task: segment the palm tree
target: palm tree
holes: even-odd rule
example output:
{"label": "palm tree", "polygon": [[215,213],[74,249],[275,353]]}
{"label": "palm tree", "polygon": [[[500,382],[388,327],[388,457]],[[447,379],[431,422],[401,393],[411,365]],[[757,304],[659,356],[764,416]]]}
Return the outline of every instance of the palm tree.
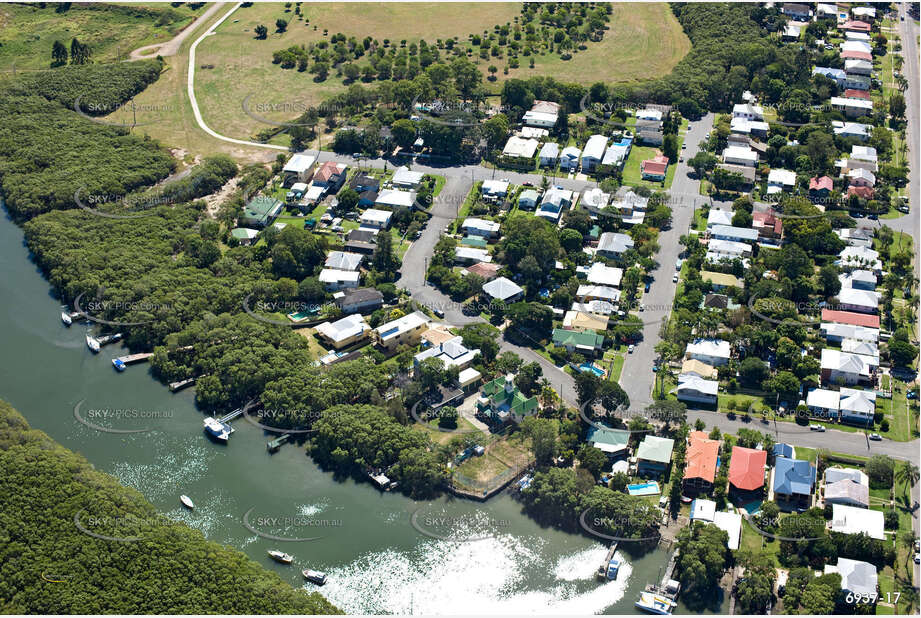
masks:
{"label": "palm tree", "polygon": [[909,489],[916,484],[921,477],[921,473],[918,466],[908,461],[904,461],[897,470],[895,475],[896,479],[905,482],[908,486]]}

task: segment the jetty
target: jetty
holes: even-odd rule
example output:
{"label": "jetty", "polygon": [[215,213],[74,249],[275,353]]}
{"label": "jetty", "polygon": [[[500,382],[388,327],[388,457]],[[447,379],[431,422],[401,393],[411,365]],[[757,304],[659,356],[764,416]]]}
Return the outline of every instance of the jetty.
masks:
{"label": "jetty", "polygon": [[153,356],[153,353],[139,353],[135,354],[118,357],[112,360],[112,363],[115,369],[120,372],[124,371],[128,365],[148,360],[149,358]]}
{"label": "jetty", "polygon": [[605,558],[596,571],[596,579],[601,580],[608,580],[608,571],[611,561],[614,560],[614,556],[618,546],[616,541],[611,543],[611,544]]}
{"label": "jetty", "polygon": [[243,414],[244,409],[245,408],[241,407],[237,409],[218,419],[217,420],[221,423],[227,423],[238,418]]}
{"label": "jetty", "polygon": [[283,434],[267,443],[267,450],[271,453],[278,451],[281,446],[290,440],[291,434]]}
{"label": "jetty", "polygon": [[190,378],[183,380],[169,383],[169,390],[172,392],[176,392],[185,388],[195,383],[197,378]]}

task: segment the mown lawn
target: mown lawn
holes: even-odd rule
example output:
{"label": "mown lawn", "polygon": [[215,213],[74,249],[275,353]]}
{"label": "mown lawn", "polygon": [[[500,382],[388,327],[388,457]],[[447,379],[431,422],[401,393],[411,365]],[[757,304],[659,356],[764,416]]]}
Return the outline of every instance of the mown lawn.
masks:
{"label": "mown lawn", "polygon": [[[628,185],[637,186],[646,186],[654,190],[663,188],[662,182],[653,182],[642,179],[641,166],[642,161],[653,158],[656,154],[659,148],[655,147],[639,146],[633,146],[623,169],[623,183]],[[673,163],[668,166],[666,174],[665,184],[664,188],[667,189],[671,187],[677,167],[677,163]],[[679,136],[682,143],[684,138]]]}

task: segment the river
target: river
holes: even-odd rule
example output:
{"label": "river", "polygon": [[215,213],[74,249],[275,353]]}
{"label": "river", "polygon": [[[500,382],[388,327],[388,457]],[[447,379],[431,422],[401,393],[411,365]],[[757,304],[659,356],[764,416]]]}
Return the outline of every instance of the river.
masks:
{"label": "river", "polygon": [[[628,556],[617,580],[599,585],[593,574],[606,553],[605,546],[585,536],[543,528],[521,513],[518,504],[506,493],[482,504],[447,497],[428,503],[415,502],[399,494],[379,492],[369,484],[336,479],[313,464],[299,445],[286,444],[274,455],[267,454],[265,434],[241,418],[234,422],[235,431],[226,447],[207,440],[202,431],[202,415],[194,406],[192,389],[174,394],[150,376],[148,365],[135,365],[117,374],[109,360],[125,352],[112,344],[94,356],[84,344],[85,325],[63,326],[60,306],[28,254],[21,230],[5,216],[0,223],[0,290],[3,332],[0,396],[16,407],[32,425],[142,494],[167,517],[184,521],[214,541],[237,548],[297,586],[303,584],[300,568],[325,570],[330,578],[321,592],[348,613],[516,614],[605,613],[640,613],[632,605],[645,584],[655,582],[668,557],[659,549],[637,559]],[[282,566],[267,559],[266,550],[278,548],[295,556],[294,566]],[[118,429],[147,429],[143,433],[115,434],[95,429],[75,419],[75,408],[80,417],[98,425]],[[435,515],[449,517],[455,540],[434,538],[444,530]],[[255,533],[243,523],[247,512],[249,527],[274,536],[312,540],[271,540]],[[179,495],[188,494],[197,506],[191,513],[178,504]],[[100,419],[99,410],[120,411],[120,417]],[[415,522],[430,533],[426,536],[410,524],[416,512]],[[690,613],[679,605],[675,613]]]}

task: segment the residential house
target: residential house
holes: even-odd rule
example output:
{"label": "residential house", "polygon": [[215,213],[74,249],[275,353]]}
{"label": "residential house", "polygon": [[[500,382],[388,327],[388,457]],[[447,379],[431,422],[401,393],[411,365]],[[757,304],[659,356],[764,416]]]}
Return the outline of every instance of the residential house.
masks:
{"label": "residential house", "polygon": [[516,131],[515,134],[524,138],[532,138],[540,140],[549,136],[549,131],[545,128],[541,128],[528,126],[524,126]]}
{"label": "residential house", "polygon": [[563,323],[564,329],[581,330],[589,330],[603,331],[607,329],[609,320],[608,316],[597,314],[573,310],[565,312]]}
{"label": "residential house", "polygon": [[483,278],[484,281],[490,281],[496,277],[499,269],[498,265],[491,263],[480,262],[482,263],[474,264],[461,271],[462,275],[473,274]]}
{"label": "residential house", "polygon": [[885,540],[884,513],[880,511],[840,504],[832,504],[832,512],[831,531],[847,534],[858,534],[862,533],[874,539]]}
{"label": "residential house", "polygon": [[590,283],[604,286],[615,287],[619,287],[623,274],[623,269],[615,267],[610,267],[600,262],[594,262],[591,266],[588,271],[586,279]]}
{"label": "residential house", "polygon": [[838,305],[841,310],[873,314],[878,313],[878,308],[880,300],[880,293],[863,289],[847,288],[842,288],[838,295]]}
{"label": "residential house", "polygon": [[661,153],[657,152],[656,156],[651,159],[645,160],[641,162],[641,174],[643,179],[657,182],[665,180],[669,159]]}
{"label": "residential house", "polygon": [[719,273],[707,271],[701,271],[701,277],[704,281],[708,282],[715,291],[720,291],[733,287],[741,289],[744,287],[742,281],[733,275],[726,273]]}
{"label": "residential house", "polygon": [[784,443],[778,443],[774,445],[772,453],[775,458],[785,458],[790,459],[794,458],[795,453],[792,445]]}
{"label": "residential house", "polygon": [[393,213],[390,211],[375,209],[368,209],[361,214],[359,220],[361,227],[382,230],[388,228]]}
{"label": "residential house", "polygon": [[860,168],[849,169],[847,175],[849,182],[848,191],[848,195],[856,194],[865,199],[870,199],[874,196],[875,177],[873,173],[866,169]]}
{"label": "residential house", "polygon": [[622,257],[623,253],[634,247],[634,241],[629,235],[618,232],[606,232],[601,234],[596,250],[597,254],[608,258],[615,259]]}
{"label": "residential house", "polygon": [[345,314],[358,313],[368,313],[377,309],[383,306],[383,294],[377,290],[370,288],[360,288],[347,291],[335,301],[337,305]]}
{"label": "residential house", "polygon": [[378,192],[380,189],[380,181],[374,177],[364,174],[358,174],[349,181],[349,187],[360,194],[366,192]]}
{"label": "residential house", "polygon": [[686,465],[683,480],[683,494],[691,496],[702,494],[709,494],[712,490],[717,471],[720,449],[720,440],[709,439],[708,434],[701,431],[694,431],[689,434],[686,455]]}
{"label": "residential house", "polygon": [[364,258],[362,254],[338,251],[334,251],[329,253],[324,265],[326,268],[350,271],[354,271],[358,270]]}
{"label": "residential house", "polygon": [[523,294],[523,289],[512,281],[504,277],[499,277],[483,285],[483,292],[490,298],[494,300],[500,300],[509,303],[519,300]]}
{"label": "residential house", "polygon": [[295,182],[299,182],[306,183],[310,181],[317,158],[316,156],[308,153],[296,153],[286,163],[282,170],[285,185]]}
{"label": "residential house", "polygon": [[581,158],[582,151],[578,147],[572,146],[568,146],[561,151],[560,158],[560,168],[563,169],[572,171],[578,169]]}
{"label": "residential house", "polygon": [[475,248],[471,247],[463,247],[459,246],[455,248],[455,262],[462,264],[485,263],[492,262],[492,257],[486,249]]}
{"label": "residential house", "polygon": [[814,388],[809,391],[807,396],[806,403],[810,411],[811,416],[833,419],[837,419],[839,412],[840,394],[836,391],[819,388]]}
{"label": "residential house", "polygon": [[700,498],[695,498],[690,505],[689,519],[692,524],[695,522],[708,523],[713,523],[716,512],[716,503],[712,500]]}
{"label": "residential house", "polygon": [[850,32],[867,33],[871,32],[872,26],[866,22],[858,20],[849,20],[839,26],[839,29]]}
{"label": "residential house", "polygon": [[717,379],[718,372],[716,368],[696,359],[687,359],[683,361],[681,369],[681,375],[688,376],[694,375],[695,376],[706,379]]}
{"label": "residential house", "polygon": [[840,421],[848,423],[867,427],[871,426],[876,410],[876,392],[871,390],[864,390],[842,387],[840,390],[841,397],[840,410]]}
{"label": "residential house", "polygon": [[540,408],[536,397],[526,397],[514,384],[514,375],[505,375],[483,385],[480,397],[476,400],[476,414],[494,422],[503,423],[513,420],[520,420],[535,413]]}
{"label": "residential house", "polygon": [[728,310],[732,311],[741,308],[740,304],[733,301],[725,294],[707,293],[704,297],[699,306],[700,308],[710,310]]}
{"label": "residential house", "polygon": [[607,149],[603,158],[601,164],[605,166],[609,166],[616,169],[622,169],[623,166],[632,148],[632,137],[625,137],[619,142],[612,143]]}
{"label": "residential house", "polygon": [[601,163],[607,146],[607,139],[605,136],[596,134],[591,136],[588,140],[582,152],[581,161],[581,165],[583,172],[590,172],[594,170],[597,165]]}
{"label": "residential house", "polygon": [[775,501],[783,511],[811,509],[816,477],[816,467],[808,461],[783,457],[775,460],[772,489]]}
{"label": "residential house", "polygon": [[672,389],[671,393],[676,395],[678,400],[683,401],[716,405],[718,398],[718,392],[719,384],[718,380],[705,379],[694,374],[681,374],[678,378],[678,384],[676,388]]}
{"label": "residential house", "polygon": [[539,161],[541,167],[554,167],[559,159],[559,145],[554,142],[545,142],[538,153]]}
{"label": "residential house", "polygon": [[429,321],[428,317],[420,311],[416,311],[381,325],[375,329],[372,334],[376,343],[381,347],[392,352],[402,345],[414,346],[419,343],[422,333],[428,329]]}
{"label": "residential house", "polygon": [[639,120],[646,120],[657,121],[661,122],[663,118],[663,114],[661,110],[646,108],[648,109],[638,110],[635,113],[635,117]]}
{"label": "residential house", "polygon": [[845,90],[850,90],[869,91],[872,85],[870,77],[864,75],[854,74],[848,74],[844,83]]}
{"label": "residential house", "polygon": [[392,210],[396,210],[400,208],[413,208],[416,196],[415,192],[390,189],[385,189],[379,193],[375,202],[375,206],[381,209],[388,208]]}
{"label": "residential house", "polygon": [[783,191],[790,191],[796,186],[796,173],[791,170],[779,169],[773,169],[769,172],[767,184],[767,192],[769,195],[779,193]]}
{"label": "residential house", "polygon": [[414,367],[418,369],[421,362],[430,358],[441,360],[445,369],[448,369],[456,367],[460,370],[469,367],[480,353],[480,349],[469,349],[464,346],[462,337],[457,336],[427,348],[413,357]]}
{"label": "residential house", "polygon": [[391,179],[391,184],[395,187],[406,189],[415,189],[421,184],[424,174],[420,172],[411,171],[407,166],[401,166],[395,170],[393,177]]}
{"label": "residential house", "polygon": [[621,217],[621,224],[631,226],[640,224],[644,221],[648,205],[649,198],[640,196],[631,190],[624,191],[624,187],[620,187],[615,195],[615,198],[611,205],[615,208]]}
{"label": "residential house", "polygon": [[752,228],[758,232],[759,242],[777,243],[781,240],[783,233],[783,225],[782,220],[772,208],[765,211],[755,212],[752,215]]}
{"label": "residential house", "polygon": [[[765,122],[752,120],[740,117],[733,117],[730,122],[730,129],[731,133],[743,136],[767,137],[769,130],[769,124]],[[740,143],[750,143],[743,140]]]}
{"label": "residential house", "polygon": [[695,359],[713,366],[719,366],[728,363],[731,356],[731,347],[729,342],[721,339],[710,339],[698,338],[687,345],[685,356],[688,358]]}
{"label": "residential house", "polygon": [[868,100],[839,97],[831,97],[830,104],[833,109],[844,112],[846,116],[854,118],[855,117],[867,116],[873,113],[873,102]]}
{"label": "residential house", "polygon": [[243,213],[239,218],[238,223],[241,227],[247,227],[257,229],[262,229],[269,226],[278,216],[281,212],[284,206],[280,200],[268,196],[258,195],[251,199],[244,208]]}
{"label": "residential house", "polygon": [[762,121],[764,120],[764,111],[762,107],[749,102],[747,103],[741,103],[733,105],[732,118],[742,118],[747,120]]}
{"label": "residential house", "polygon": [[316,326],[315,329],[320,338],[337,350],[350,346],[369,337],[371,329],[361,314],[355,313],[334,322],[327,321]]}
{"label": "residential house", "polygon": [[562,188],[563,187],[554,186],[547,190],[542,197],[540,206],[534,215],[545,218],[554,223],[558,221],[563,210],[571,207],[573,199],[573,192]]}
{"label": "residential house", "polygon": [[351,271],[327,268],[324,268],[320,273],[318,278],[320,282],[324,284],[325,289],[330,292],[352,288],[358,288],[360,273],[356,271]]}
{"label": "residential house", "polygon": [[822,322],[830,322],[842,325],[850,325],[860,327],[865,327],[868,329],[874,329],[878,332],[880,324],[880,320],[878,315],[871,315],[827,309],[823,309],[821,315]]}
{"label": "residential house", "polygon": [[711,237],[721,240],[752,243],[757,242],[759,234],[757,230],[733,226],[715,225],[709,232]]}
{"label": "residential house", "polygon": [[859,6],[851,6],[851,13],[854,18],[867,22],[871,22],[875,20],[876,16],[876,8],[868,5],[863,5]]}
{"label": "residential house", "polygon": [[837,18],[838,12],[836,4],[822,3],[818,3],[816,7],[816,18],[818,19]]}
{"label": "residential house", "polygon": [[827,322],[823,322],[820,326],[820,331],[827,341],[834,343],[840,343],[845,340],[865,341],[874,343],[878,341],[879,335],[879,329],[853,325]]}
{"label": "residential house", "polygon": [[723,163],[742,166],[753,167],[757,164],[758,158],[758,154],[748,146],[738,146],[730,145],[725,148],[722,153]]}
{"label": "residential house", "polygon": [[843,228],[839,230],[835,230],[836,235],[844,241],[850,246],[861,246],[869,249],[872,248],[872,241],[874,234],[869,228],[861,227],[856,228]]}
{"label": "residential house", "polygon": [[798,3],[794,3],[784,2],[780,9],[781,13],[797,21],[808,21],[810,18],[812,13],[808,4]]}
{"label": "residential house", "polygon": [[617,310],[614,304],[601,300],[593,300],[582,303],[575,301],[571,307],[571,311],[588,313],[609,316]]}
{"label": "residential house", "polygon": [[863,341],[847,338],[842,340],[841,345],[841,351],[855,354],[859,354],[874,357],[879,357],[879,348],[875,342]]}
{"label": "residential house", "polygon": [[641,477],[657,477],[664,473],[670,462],[674,443],[673,439],[666,438],[650,435],[646,435],[636,451],[637,467],[637,475]]}
{"label": "residential house", "polygon": [[507,157],[526,159],[533,159],[539,143],[536,139],[526,139],[515,136],[511,136],[504,147],[502,154]]}
{"label": "residential house", "polygon": [[872,249],[862,246],[848,246],[839,253],[839,259],[834,263],[842,268],[853,269],[870,270],[879,275],[882,270],[882,263],[879,259],[879,253]]}
{"label": "residential house", "polygon": [[838,573],[841,578],[842,598],[855,598],[866,599],[868,605],[872,607],[880,599],[877,568],[871,563],[839,557],[836,566],[825,565],[823,573]]}
{"label": "residential house", "polygon": [[540,127],[550,129],[554,127],[558,119],[561,107],[559,103],[549,101],[535,100],[530,110],[523,115],[523,123],[527,125]]}
{"label": "residential house", "polygon": [[[867,141],[871,135],[872,125],[853,122],[833,121],[832,123],[834,134],[844,138],[855,138],[863,141]],[[856,62],[864,62],[862,61],[853,61]]]}
{"label": "residential house", "polygon": [[839,87],[845,83],[846,74],[845,70],[839,68],[823,67],[814,66],[812,70],[812,75],[822,75],[836,82]]}
{"label": "residential house", "polygon": [[500,224],[493,221],[476,218],[467,218],[462,222],[461,229],[468,235],[479,236],[484,238],[493,239],[498,238],[499,234]]}
{"label": "residential house", "polygon": [[541,194],[536,190],[532,189],[525,189],[519,194],[518,203],[520,209],[532,210],[536,209],[537,204]]}
{"label": "residential house", "polygon": [[871,76],[873,69],[873,65],[871,61],[859,59],[850,59],[845,61],[845,70],[847,74],[856,75]]}
{"label": "residential house", "polygon": [[231,230],[231,237],[235,239],[241,246],[250,246],[258,236],[259,232],[260,231],[248,228],[235,228]]}
{"label": "residential house", "polygon": [[707,229],[711,231],[714,226],[731,226],[733,216],[733,212],[726,210],[721,210],[717,208],[713,208],[709,210],[707,218]]}
{"label": "residential house", "polygon": [[734,446],[731,455],[728,474],[729,482],[729,494],[745,504],[747,498],[761,497],[765,479],[765,471],[767,467],[767,452],[763,450]]}
{"label": "residential house", "polygon": [[360,241],[347,241],[343,246],[343,248],[350,252],[359,253],[366,255],[371,255],[375,252],[376,245],[372,243]]}
{"label": "residential house", "polygon": [[852,385],[860,383],[869,384],[873,383],[878,365],[878,359],[862,355],[846,353],[825,347],[821,353],[820,365],[822,382],[828,384],[840,384]]}
{"label": "residential house", "polygon": [[612,460],[624,458],[628,455],[629,451],[628,445],[630,434],[628,431],[612,429],[595,425],[589,428],[586,439],[587,444],[604,452],[607,457]]}
{"label": "residential house", "polygon": [[313,176],[312,183],[313,186],[322,187],[327,195],[335,194],[344,183],[346,178],[348,166],[342,163],[338,163],[333,161],[327,161],[320,166]]}
{"label": "residential house", "polygon": [[581,205],[590,211],[591,213],[596,214],[607,206],[610,198],[610,194],[603,192],[599,187],[592,187],[594,188],[584,190],[581,199]]}
{"label": "residential house", "polygon": [[595,356],[601,352],[604,340],[604,336],[593,330],[588,330],[580,331],[564,329],[554,329],[552,333],[552,341],[555,346],[565,348],[569,353],[577,352],[590,358]]}
{"label": "residential house", "polygon": [[487,179],[482,182],[481,187],[481,194],[484,198],[497,199],[504,198],[508,193],[510,182],[507,180],[497,180]]}
{"label": "residential house", "polygon": [[725,260],[730,262],[735,259],[742,259],[743,263],[747,262],[746,257],[750,256],[752,252],[752,248],[750,244],[715,239],[711,239],[707,244],[707,252],[705,256],[705,260],[710,263],[719,263]]}
{"label": "residential house", "polygon": [[869,487],[849,479],[838,480],[840,481],[830,482],[826,481],[824,492],[824,502],[827,504],[837,504],[850,506],[865,509],[869,507]]}
{"label": "residential house", "polygon": [[830,193],[834,188],[834,184],[833,179],[828,176],[812,177],[809,182],[809,197],[814,200],[817,199],[827,199]]}
{"label": "residential house", "polygon": [[826,484],[837,482],[843,480],[848,480],[862,485],[869,486],[869,478],[866,473],[856,468],[828,467],[825,472],[825,480]]}

